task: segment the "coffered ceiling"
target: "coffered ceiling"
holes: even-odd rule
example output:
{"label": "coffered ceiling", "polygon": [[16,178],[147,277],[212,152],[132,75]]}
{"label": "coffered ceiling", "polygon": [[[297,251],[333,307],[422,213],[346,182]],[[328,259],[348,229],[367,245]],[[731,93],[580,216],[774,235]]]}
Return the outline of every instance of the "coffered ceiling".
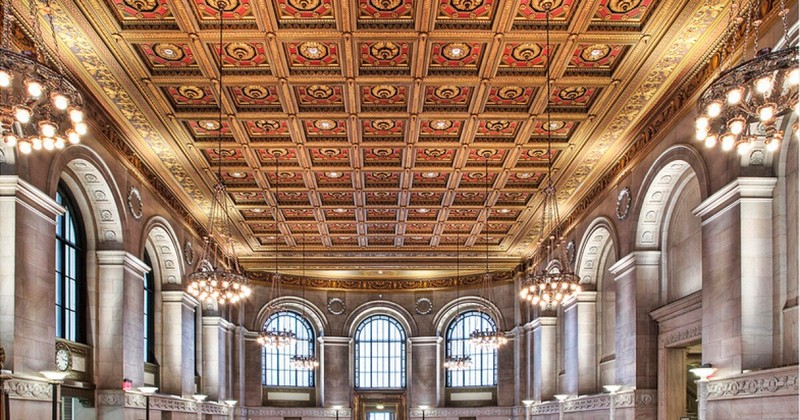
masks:
{"label": "coffered ceiling", "polygon": [[[651,114],[700,63],[725,22],[724,3],[681,0],[552,0],[550,45],[545,40],[545,0],[223,0],[224,36],[219,46],[218,13],[216,0],[77,0],[57,3],[59,39],[68,48],[69,65],[125,133],[131,148],[158,174],[197,219],[203,221],[219,168],[226,183],[238,223],[244,265],[255,272],[273,270],[276,218],[282,270],[296,271],[302,237],[307,244],[309,274],[324,277],[387,278],[434,278],[452,274],[457,241],[462,244],[463,272],[483,271],[487,207],[489,248],[492,270],[508,270],[534,251],[534,229],[541,200],[538,192],[547,171],[547,133],[551,133],[562,211],[565,215],[623,153]],[[545,88],[547,60],[554,80],[549,99]],[[223,95],[218,95],[218,61],[223,60]],[[547,126],[544,108],[550,100],[553,121]],[[221,154],[217,148],[217,131],[222,128]],[[220,128],[217,118],[220,105],[225,115]]]}

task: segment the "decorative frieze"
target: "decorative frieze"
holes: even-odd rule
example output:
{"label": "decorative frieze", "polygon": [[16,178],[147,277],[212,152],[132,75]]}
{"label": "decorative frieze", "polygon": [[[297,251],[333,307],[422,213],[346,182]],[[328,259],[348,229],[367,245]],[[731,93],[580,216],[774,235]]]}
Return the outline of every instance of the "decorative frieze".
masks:
{"label": "decorative frieze", "polygon": [[6,391],[11,399],[40,400],[47,401],[52,400],[52,386],[46,382],[17,378],[12,378],[4,381],[4,387]]}
{"label": "decorative frieze", "polygon": [[[291,417],[337,417],[336,410],[329,408],[284,408],[262,407],[246,409],[248,417],[276,417],[280,418]],[[352,414],[350,408],[343,408],[337,411],[340,418],[349,418]]]}
{"label": "decorative frieze", "polygon": [[702,333],[702,325],[698,324],[687,328],[674,331],[667,334],[662,335],[660,345],[663,347],[668,347],[674,344],[696,338],[699,339]]}
{"label": "decorative frieze", "polygon": [[[511,417],[514,415],[514,411],[513,407],[498,407],[464,408],[456,408],[438,407],[438,408],[425,409],[425,417],[445,417],[449,418],[466,417]],[[422,417],[422,410],[417,408],[410,411],[410,417]]]}
{"label": "decorative frieze", "polygon": [[760,397],[790,395],[798,396],[798,370],[796,365],[791,367],[747,373],[735,377],[720,379],[711,379],[708,384],[708,400],[714,400],[737,399],[739,398]]}
{"label": "decorative frieze", "polygon": [[[614,408],[641,408],[656,407],[657,403],[657,390],[630,390],[618,393],[614,395]],[[598,394],[596,395],[583,396],[573,399],[569,399],[564,402],[564,412],[574,413],[601,410],[610,410],[611,398],[611,394]],[[549,401],[531,406],[531,415],[537,415],[558,414],[559,410],[559,403],[556,401]]]}

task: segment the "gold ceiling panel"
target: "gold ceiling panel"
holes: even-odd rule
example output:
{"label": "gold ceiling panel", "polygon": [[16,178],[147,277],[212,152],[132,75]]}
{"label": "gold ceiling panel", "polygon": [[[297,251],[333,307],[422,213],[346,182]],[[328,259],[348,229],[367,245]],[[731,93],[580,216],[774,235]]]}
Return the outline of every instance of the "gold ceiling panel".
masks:
{"label": "gold ceiling panel", "polygon": [[[190,211],[204,221],[203,209],[193,199],[199,190],[211,191],[219,165],[235,206],[248,269],[271,271],[277,218],[280,249],[295,256],[301,235],[305,233],[309,252],[319,256],[315,273],[391,267],[399,278],[418,276],[433,277],[451,275],[453,266],[425,262],[443,255],[452,256],[459,233],[469,264],[479,265],[487,233],[493,269],[508,270],[534,250],[530,230],[540,204],[539,189],[547,171],[547,136],[551,137],[553,161],[566,194],[587,190],[632,140],[622,134],[609,141],[609,124],[631,109],[621,106],[655,78],[665,83],[697,66],[697,55],[674,56],[675,49],[714,40],[712,36],[682,39],[684,30],[717,33],[722,6],[684,0],[554,0],[549,45],[546,39],[543,0],[224,0],[224,41],[219,45],[217,2],[204,0],[75,0],[62,6],[68,15],[57,23],[83,39],[61,39],[77,60],[94,53],[93,65],[114,68],[109,77],[130,94],[132,104],[113,100],[109,85],[78,71],[120,125],[132,124],[120,116],[137,112],[154,117],[131,128],[142,136],[128,139],[167,180]],[[641,108],[622,129],[614,125],[615,132],[628,133],[649,111]],[[544,85],[548,61],[554,78],[550,98]],[[651,97],[660,98],[672,91],[669,84],[655,87]],[[656,77],[665,62],[678,62],[671,73]],[[217,68],[221,60],[225,88],[219,96]],[[155,132],[161,140],[158,153],[147,151]],[[549,123],[543,111],[549,101],[553,113]],[[224,115],[221,126],[217,118],[220,104]],[[483,222],[489,207],[488,228]],[[221,128],[221,150],[216,143]]]}

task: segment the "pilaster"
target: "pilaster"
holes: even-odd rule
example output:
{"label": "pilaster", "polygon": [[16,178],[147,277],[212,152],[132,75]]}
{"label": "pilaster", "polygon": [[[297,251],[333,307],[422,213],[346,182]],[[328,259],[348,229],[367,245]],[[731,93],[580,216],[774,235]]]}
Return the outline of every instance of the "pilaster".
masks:
{"label": "pilaster", "polygon": [[352,387],[352,358],[350,354],[351,337],[344,337],[325,336],[317,338],[321,348],[321,365],[319,383],[322,398],[321,405],[326,407],[335,405],[350,406]]}
{"label": "pilaster", "polygon": [[439,395],[438,391],[442,386],[441,376],[442,366],[440,358],[443,338],[434,336],[426,337],[410,337],[411,351],[410,363],[412,380],[408,382],[409,396],[409,407],[417,407],[423,405],[435,407],[440,405]]}
{"label": "pilaster", "polygon": [[208,400],[220,400],[227,399],[227,331],[231,330],[233,326],[230,322],[218,316],[203,316],[202,321],[203,335],[202,333],[203,361],[202,393],[208,396]]}
{"label": "pilaster", "polygon": [[187,397],[195,393],[194,377],[195,355],[195,329],[194,308],[198,306],[198,301],[183,291],[162,291],[162,350],[160,388],[161,393],[173,394]]}
{"label": "pilaster", "polygon": [[533,390],[533,399],[543,401],[552,399],[557,392],[556,343],[556,324],[557,318],[554,316],[540,316],[531,323],[532,325],[534,347],[533,354],[533,375],[534,379]]}

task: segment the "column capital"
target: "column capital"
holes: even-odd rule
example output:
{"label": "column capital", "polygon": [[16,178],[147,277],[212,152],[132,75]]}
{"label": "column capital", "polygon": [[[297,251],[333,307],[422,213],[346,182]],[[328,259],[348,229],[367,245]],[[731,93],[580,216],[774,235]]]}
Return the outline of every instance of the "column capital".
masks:
{"label": "column capital", "polygon": [[661,255],[661,251],[652,250],[650,251],[634,251],[619,260],[609,268],[609,271],[618,278],[625,274],[626,274],[637,266],[656,266],[660,264]]}
{"label": "column capital", "polygon": [[774,188],[777,182],[777,178],[771,177],[739,177],[710,196],[696,207],[693,211],[694,215],[703,219],[703,224],[713,220],[716,216],[725,212],[743,200],[771,200]]}
{"label": "column capital", "polygon": [[103,266],[120,265],[133,274],[143,278],[145,273],[150,271],[151,267],[146,264],[136,256],[124,250],[98,250],[96,253],[98,261],[98,265]]}
{"label": "column capital", "polygon": [[528,324],[531,325],[531,329],[534,330],[541,327],[546,326],[555,326],[557,321],[557,317],[553,316],[540,316],[535,319]]}
{"label": "column capital", "polygon": [[52,198],[28,182],[15,175],[2,175],[0,178],[0,197],[15,197],[18,202],[32,211],[33,213],[54,224],[56,216],[63,214],[65,209]]}
{"label": "column capital", "polygon": [[413,346],[418,346],[435,345],[439,344],[443,341],[442,337],[436,336],[419,336],[415,337],[411,337],[409,340]]}
{"label": "column capital", "polygon": [[174,291],[172,290],[168,291],[161,291],[162,303],[181,303],[188,308],[192,309],[199,305],[199,301],[189,294],[185,292],[181,291]]}

